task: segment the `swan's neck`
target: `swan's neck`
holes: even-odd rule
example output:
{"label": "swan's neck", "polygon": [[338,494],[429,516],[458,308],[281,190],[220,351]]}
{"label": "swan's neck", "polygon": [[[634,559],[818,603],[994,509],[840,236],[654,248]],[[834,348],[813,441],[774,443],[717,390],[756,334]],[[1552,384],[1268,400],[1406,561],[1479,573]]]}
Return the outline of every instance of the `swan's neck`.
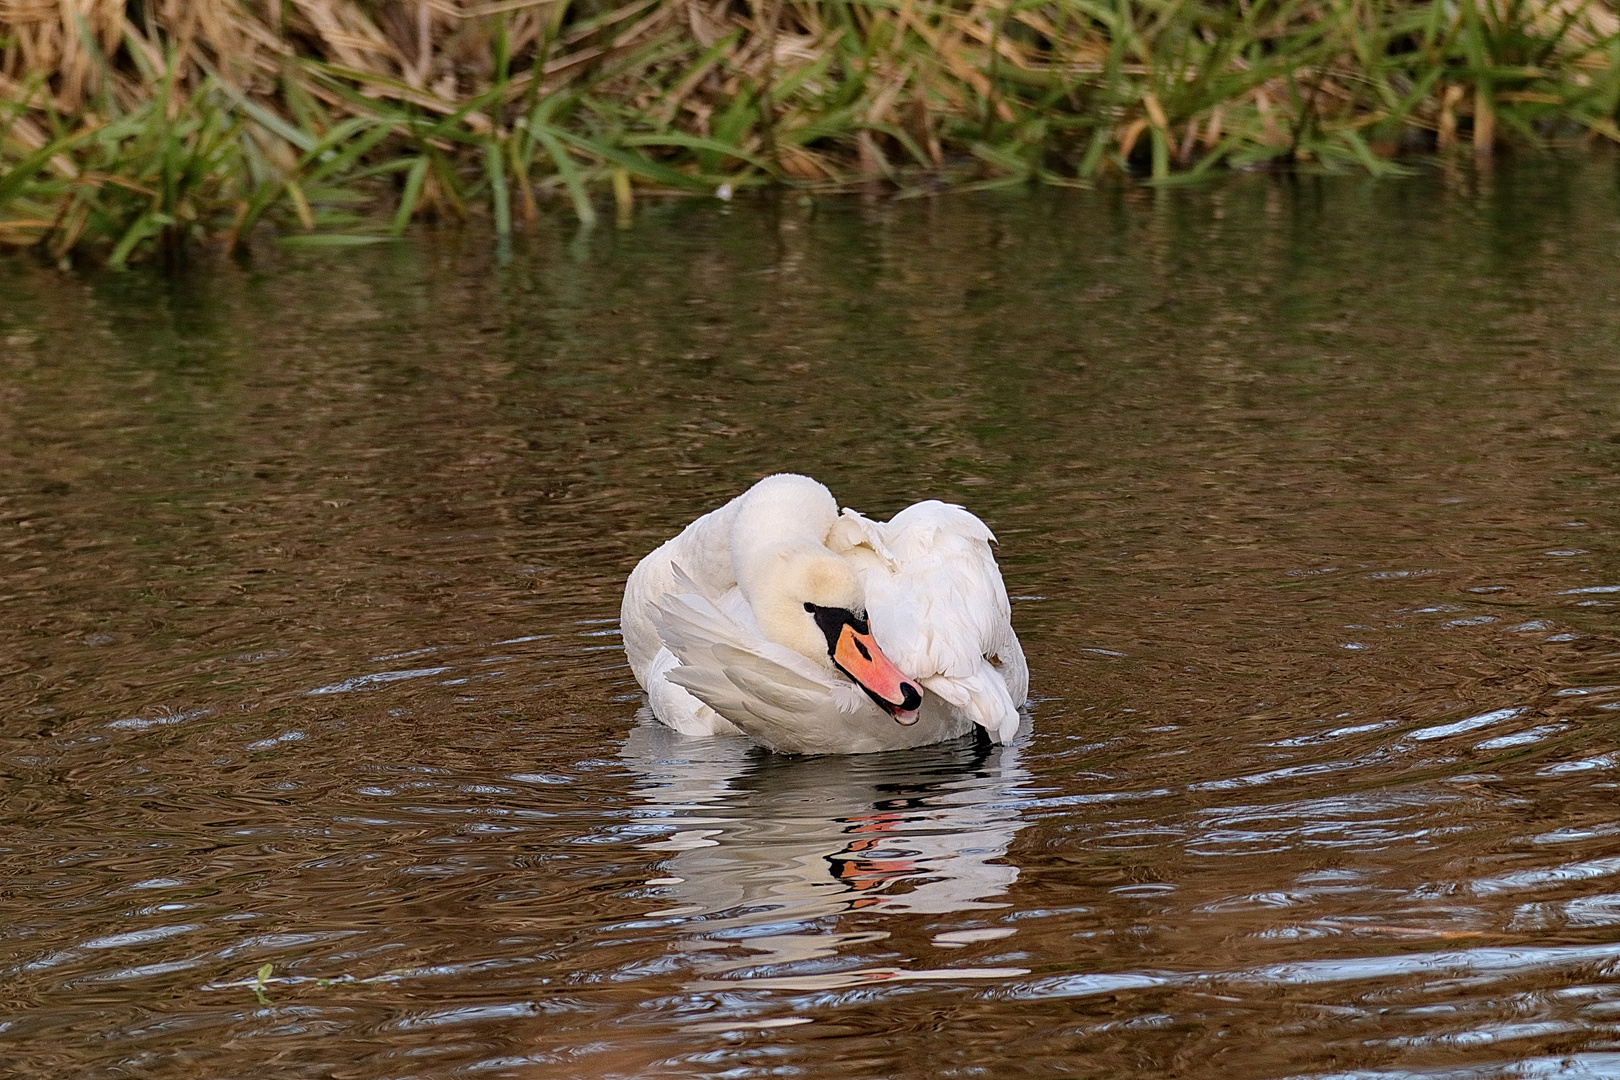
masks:
{"label": "swan's neck", "polygon": [[825,607],[861,608],[860,588],[850,567],[827,548],[826,541],[837,518],[837,506],[827,488],[806,477],[782,475],[757,484],[741,500],[730,536],[734,576],[765,637],[831,668],[826,638],[805,608],[806,602]]}

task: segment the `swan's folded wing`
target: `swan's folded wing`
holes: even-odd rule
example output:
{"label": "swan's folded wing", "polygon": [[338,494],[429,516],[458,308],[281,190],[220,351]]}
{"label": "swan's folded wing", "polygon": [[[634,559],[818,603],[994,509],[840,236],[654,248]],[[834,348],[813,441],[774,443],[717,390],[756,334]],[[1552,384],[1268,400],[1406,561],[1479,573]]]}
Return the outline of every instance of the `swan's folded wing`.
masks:
{"label": "swan's folded wing", "polygon": [[801,682],[826,688],[830,678],[812,662],[789,649],[764,639],[757,630],[742,623],[715,601],[705,596],[694,587],[689,591],[666,595],[655,602],[654,621],[661,640],[684,663],[699,665],[715,661],[711,649],[716,646],[753,655],[759,660],[786,670]]}
{"label": "swan's folded wing", "polygon": [[661,648],[650,666],[647,687],[649,704],[655,716],[668,727],[685,735],[703,736],[725,734],[742,734],[739,729],[698,698],[668,678],[669,673],[680,668],[680,661],[668,648]]}
{"label": "swan's folded wing", "polygon": [[976,517],[961,507],[930,500],[907,508],[888,523],[872,522],[846,510],[846,519],[858,524],[891,554],[892,573],[866,576],[868,614],[880,646],[900,668],[921,678],[937,675],[965,678],[977,671],[984,658],[1013,637],[1008,596],[989,544],[994,534]]}
{"label": "swan's folded wing", "polygon": [[1029,671],[1026,657],[1009,621],[1004,635],[996,641],[995,656],[1001,662],[998,671],[1006,684],[1012,700],[1020,705],[1028,698],[1029,684]]}
{"label": "swan's folded wing", "polygon": [[700,590],[678,566],[674,568],[676,586],[682,591],[658,597],[653,604],[653,622],[661,642],[684,663],[694,663],[693,651],[714,643],[741,639],[743,629]]}
{"label": "swan's folded wing", "polygon": [[860,701],[848,702],[830,676],[801,655],[757,636],[712,601],[694,591],[660,598],[655,616],[660,636],[681,664],[665,672],[666,680],[687,690],[720,715],[755,734],[759,726],[791,728],[809,714],[832,707],[845,713]]}
{"label": "swan's folded wing", "polygon": [[1027,694],[1027,668],[1011,623],[1010,601],[990,547],[994,535],[978,518],[961,507],[930,500],[906,508],[888,523],[875,522],[847,509],[840,523],[846,542],[858,536],[888,563],[888,572],[872,571],[864,575],[868,611],[878,644],[902,670],[914,675],[926,689],[963,711],[1004,741],[1017,729],[1017,706]]}
{"label": "swan's folded wing", "polygon": [[1017,699],[1013,697],[1013,688],[1000,670],[985,659],[977,672],[965,677],[936,676],[919,679],[925,689],[950,702],[976,723],[983,727],[999,742],[1006,743],[1015,735],[1020,721]]}
{"label": "swan's folded wing", "polygon": [[785,670],[768,664],[756,666],[757,657],[743,653],[739,663],[711,666],[684,665],[669,673],[668,680],[686,688],[722,715],[734,718],[747,727],[750,720],[774,724],[788,723],[825,703],[827,693],[823,689],[783,681]]}

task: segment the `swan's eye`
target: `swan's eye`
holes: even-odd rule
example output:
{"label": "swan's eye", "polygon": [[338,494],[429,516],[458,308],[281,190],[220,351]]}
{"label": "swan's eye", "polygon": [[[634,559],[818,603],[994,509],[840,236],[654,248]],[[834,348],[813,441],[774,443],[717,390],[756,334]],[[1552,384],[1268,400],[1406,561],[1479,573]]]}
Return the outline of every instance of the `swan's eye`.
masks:
{"label": "swan's eye", "polygon": [[817,610],[817,606],[807,601],[804,605],[804,610],[809,613],[815,613]]}

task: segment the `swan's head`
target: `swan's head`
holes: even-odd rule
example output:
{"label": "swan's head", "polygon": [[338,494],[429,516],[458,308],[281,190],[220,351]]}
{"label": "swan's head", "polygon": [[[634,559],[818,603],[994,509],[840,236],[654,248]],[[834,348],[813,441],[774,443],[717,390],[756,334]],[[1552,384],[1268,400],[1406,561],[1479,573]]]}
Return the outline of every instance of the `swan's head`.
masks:
{"label": "swan's head", "polygon": [[822,607],[807,602],[804,607],[823,634],[831,663],[852,680],[882,709],[903,725],[915,724],[922,692],[882,653],[871,633],[867,620],[846,608]]}
{"label": "swan's head", "polygon": [[740,582],[765,636],[823,665],[837,669],[858,685],[877,705],[902,725],[915,723],[921,700],[920,686],[903,674],[880,650],[865,617],[863,593],[855,572],[845,561],[823,548],[790,544],[769,553],[740,576]]}

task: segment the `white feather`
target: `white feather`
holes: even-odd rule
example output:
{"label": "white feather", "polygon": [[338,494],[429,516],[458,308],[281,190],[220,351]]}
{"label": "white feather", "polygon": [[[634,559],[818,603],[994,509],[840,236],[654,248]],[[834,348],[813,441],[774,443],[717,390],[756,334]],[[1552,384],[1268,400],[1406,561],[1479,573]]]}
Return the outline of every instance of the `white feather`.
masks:
{"label": "white feather", "polygon": [[846,679],[834,683],[830,690],[835,705],[842,713],[853,714],[861,710],[863,706],[869,704],[869,700],[858,686]]}

